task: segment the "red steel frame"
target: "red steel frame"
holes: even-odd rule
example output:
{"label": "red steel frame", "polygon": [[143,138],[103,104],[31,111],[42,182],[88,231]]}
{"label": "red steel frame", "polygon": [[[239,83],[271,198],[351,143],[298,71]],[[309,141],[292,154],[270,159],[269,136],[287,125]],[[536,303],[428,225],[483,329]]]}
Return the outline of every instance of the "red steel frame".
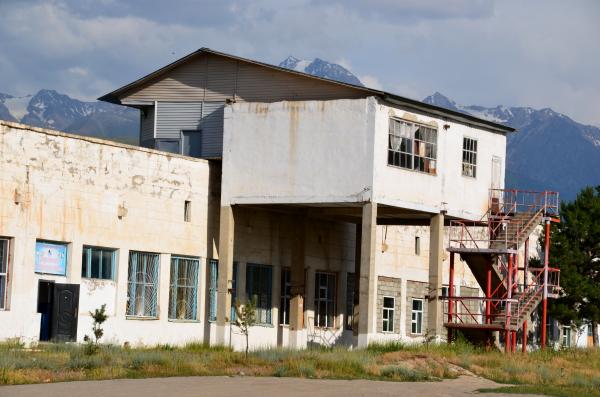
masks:
{"label": "red steel frame", "polygon": [[[522,351],[527,352],[528,322],[522,319],[526,309],[531,310],[531,303],[542,294],[542,311],[541,348],[544,349],[547,342],[546,332],[548,288],[552,286],[554,295],[559,285],[559,269],[549,267],[550,221],[558,221],[558,193],[492,189],[490,193],[490,203],[488,213],[478,222],[458,221],[451,221],[449,245],[450,257],[447,322],[448,330],[448,343],[452,342],[454,328],[478,328],[504,330],[505,352],[516,352],[518,332],[511,317],[515,316],[518,326],[520,317],[522,321]],[[494,246],[498,253],[491,255],[484,286],[485,298],[455,296],[454,288],[455,253],[470,251],[497,252],[488,248]],[[528,263],[529,247],[529,236],[524,235],[541,218],[545,223],[544,268],[530,268]],[[474,300],[485,303],[485,314],[472,313],[465,303]],[[487,224],[487,238],[476,239],[470,229],[474,227],[482,227]],[[492,275],[495,264],[497,273],[505,275],[493,290]],[[516,230],[516,236],[510,240],[507,230],[502,237],[501,233],[511,222],[517,225],[511,230]],[[523,243],[523,236],[525,245],[523,267],[519,267],[518,253],[519,245]],[[532,216],[515,221],[515,213],[526,212]],[[519,284],[519,271],[523,271],[523,283]],[[537,274],[530,283],[528,279],[529,273]],[[503,321],[499,322],[498,315],[504,316]],[[554,276],[551,283],[549,279],[550,272]],[[505,293],[499,289],[505,285]],[[453,234],[457,228],[460,235]],[[504,314],[497,314],[502,311],[505,307]],[[505,254],[507,263],[502,259]],[[523,287],[519,294],[519,285]]]}

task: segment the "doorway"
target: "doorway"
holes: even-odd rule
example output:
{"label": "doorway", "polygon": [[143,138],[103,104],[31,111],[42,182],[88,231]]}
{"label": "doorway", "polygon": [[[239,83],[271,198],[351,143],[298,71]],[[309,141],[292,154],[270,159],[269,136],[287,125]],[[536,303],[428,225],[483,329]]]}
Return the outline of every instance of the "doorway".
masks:
{"label": "doorway", "polygon": [[75,341],[77,336],[78,305],[79,293],[79,284],[62,284],[49,280],[40,280],[38,284],[38,292],[37,311],[41,313],[40,336],[40,341],[53,341],[60,342]]}

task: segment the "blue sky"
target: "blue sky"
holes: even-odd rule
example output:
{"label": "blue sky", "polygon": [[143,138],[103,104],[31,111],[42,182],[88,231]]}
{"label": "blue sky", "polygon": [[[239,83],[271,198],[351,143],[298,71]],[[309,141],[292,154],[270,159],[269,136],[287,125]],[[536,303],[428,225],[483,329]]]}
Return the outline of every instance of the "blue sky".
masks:
{"label": "blue sky", "polygon": [[35,92],[41,88],[52,88],[83,100],[95,98],[203,46],[275,64],[290,55],[308,59],[316,57],[339,63],[348,68],[368,85],[420,100],[437,90],[462,104],[550,107],[585,123],[600,125],[600,1],[592,0],[503,0],[369,0],[268,0],[252,1],[206,0],[0,0],[0,92],[21,95]]}

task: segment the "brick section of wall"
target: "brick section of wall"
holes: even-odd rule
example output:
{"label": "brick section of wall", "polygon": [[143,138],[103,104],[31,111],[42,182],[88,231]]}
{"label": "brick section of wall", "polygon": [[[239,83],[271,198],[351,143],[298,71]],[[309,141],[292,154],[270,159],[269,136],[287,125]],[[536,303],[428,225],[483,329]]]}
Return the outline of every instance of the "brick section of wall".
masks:
{"label": "brick section of wall", "polygon": [[389,277],[380,276],[378,277],[377,296],[377,332],[383,332],[383,303],[384,297],[391,297],[395,298],[394,307],[393,333],[397,334],[400,332],[401,306],[400,302],[401,298],[401,279]]}
{"label": "brick section of wall", "polygon": [[[428,319],[428,306],[426,296],[428,292],[428,283],[408,280],[407,282],[406,311],[406,334],[410,337],[423,336],[427,334]],[[423,299],[423,311],[422,330],[421,334],[412,334],[411,324],[412,316],[412,298]]]}
{"label": "brick section of wall", "polygon": [[[465,321],[472,322],[476,321],[469,315],[469,313],[476,315],[481,314],[480,301],[468,301],[467,300],[463,301],[464,305],[459,303],[459,308]],[[461,286],[460,291],[461,296],[470,297],[475,297],[479,296],[479,289],[469,287]]]}

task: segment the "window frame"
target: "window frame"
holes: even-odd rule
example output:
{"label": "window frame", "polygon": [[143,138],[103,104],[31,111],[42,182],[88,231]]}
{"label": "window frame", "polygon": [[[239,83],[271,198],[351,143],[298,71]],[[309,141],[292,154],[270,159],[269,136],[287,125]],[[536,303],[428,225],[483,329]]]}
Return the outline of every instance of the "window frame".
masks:
{"label": "window frame", "polygon": [[[394,321],[395,317],[395,312],[396,298],[392,296],[382,296],[382,333],[395,333]],[[387,298],[392,300],[392,306],[387,308],[385,304]],[[387,322],[387,329],[386,329],[386,320]],[[389,317],[391,312],[391,318]],[[387,318],[385,317],[387,313]]]}
{"label": "window frame", "polygon": [[9,238],[0,238],[0,243],[3,247],[0,251],[0,311],[8,310],[9,290],[9,286],[10,258],[10,250],[11,246]]}
{"label": "window frame", "polygon": [[[96,280],[103,280],[114,281],[115,279],[117,260],[117,249],[112,248],[95,246],[87,245],[83,245],[82,254],[82,273],[81,277],[85,279]],[[94,250],[99,250],[101,253],[100,257],[99,272],[99,277],[92,277],[92,255]],[[110,277],[106,278],[102,277],[103,271],[103,264],[104,256],[101,254],[105,252],[111,252],[111,266]],[[84,264],[84,256],[86,253],[87,250],[87,263]],[[84,272],[84,266],[85,268],[85,275]]]}
{"label": "window frame", "polygon": [[[256,324],[264,326],[272,326],[273,324],[272,310],[273,284],[273,268],[271,265],[267,265],[252,263],[247,263],[246,268],[246,300],[251,301],[255,295],[256,297]],[[267,275],[268,281],[258,281],[254,274],[249,274],[254,271],[263,272]],[[260,283],[265,284],[261,286],[267,287],[267,291],[261,291],[257,294],[254,293],[255,285],[261,287]]]}
{"label": "window frame", "polygon": [[212,259],[212,258],[208,260],[208,302],[207,318],[208,322],[215,322],[217,319],[217,307],[218,285],[218,265],[219,263],[217,259]]}
{"label": "window frame", "polygon": [[461,171],[462,176],[475,179],[477,178],[477,169],[478,139],[466,136],[463,136],[462,156],[461,167],[462,173]]}
{"label": "window frame", "polygon": [[[126,311],[126,318],[137,319],[159,319],[159,299],[160,277],[160,253],[129,250],[128,265],[127,290]],[[133,273],[132,268],[132,255],[144,255],[146,260],[142,264],[144,267],[144,276],[147,277],[149,260],[151,258],[155,258],[154,267],[155,265],[153,282],[140,282],[136,280],[132,281],[131,277]],[[148,298],[154,300],[153,306],[148,314],[146,312],[146,295],[147,287],[153,288]],[[137,297],[138,285],[142,287],[142,308],[143,314],[138,314],[137,305]],[[140,274],[137,271],[138,262],[137,264],[138,257],[136,257],[135,270],[135,274]],[[132,302],[132,291],[135,296]]]}
{"label": "window frame", "polygon": [[[180,255],[171,255],[170,262],[169,304],[168,317],[168,321],[198,322],[198,294],[200,278],[200,258]],[[190,300],[192,308],[188,312],[187,307],[184,311],[185,313],[183,318],[179,318],[177,314],[179,311],[179,300],[173,300],[173,296],[179,298],[179,289],[184,289],[184,293],[191,289],[191,298],[188,296],[185,297]],[[186,285],[180,285],[179,281],[183,278],[179,277],[181,265],[185,266],[187,264],[180,261],[188,261],[187,265],[192,264],[196,268],[192,269],[191,280]],[[189,273],[186,273],[186,282],[189,277]],[[186,305],[190,304],[186,301]],[[186,270],[189,272],[189,268]]]}
{"label": "window frame", "polygon": [[[422,324],[423,326],[424,304],[424,298],[411,298],[411,335],[422,335],[423,333]],[[415,302],[420,302],[421,306],[420,310],[416,310],[414,307]],[[418,328],[415,331],[414,328]],[[416,314],[416,319],[415,317]],[[415,326],[417,327],[412,327]]]}
{"label": "window frame", "polygon": [[[436,176],[438,161],[437,155],[438,137],[438,128],[425,124],[393,117],[389,118],[388,134],[387,165],[389,166],[417,172],[429,175]],[[402,132],[400,127],[395,127],[405,125],[408,131]],[[423,155],[420,154],[422,146]],[[394,140],[397,145],[392,145]]]}
{"label": "window frame", "polygon": [[290,322],[289,320],[290,312],[290,304],[292,296],[291,291],[291,268],[281,268],[280,289],[281,293],[279,313],[279,325],[283,325],[288,326]]}
{"label": "window frame", "polygon": [[[314,307],[314,326],[317,328],[327,329],[336,328],[337,310],[337,273],[317,271],[315,274],[315,284]],[[325,285],[326,289],[326,294],[325,298],[321,298],[320,292],[321,290],[321,286],[319,282],[319,277],[325,277],[327,281]],[[325,312],[324,314],[325,318],[324,325],[320,325],[321,314],[320,303],[325,303]],[[329,277],[333,278],[333,290],[331,294],[329,292]],[[329,316],[330,306],[332,308],[331,319]]]}
{"label": "window frame", "polygon": [[570,348],[571,346],[571,327],[567,326],[563,326],[562,329],[561,342],[561,346],[566,348]]}

